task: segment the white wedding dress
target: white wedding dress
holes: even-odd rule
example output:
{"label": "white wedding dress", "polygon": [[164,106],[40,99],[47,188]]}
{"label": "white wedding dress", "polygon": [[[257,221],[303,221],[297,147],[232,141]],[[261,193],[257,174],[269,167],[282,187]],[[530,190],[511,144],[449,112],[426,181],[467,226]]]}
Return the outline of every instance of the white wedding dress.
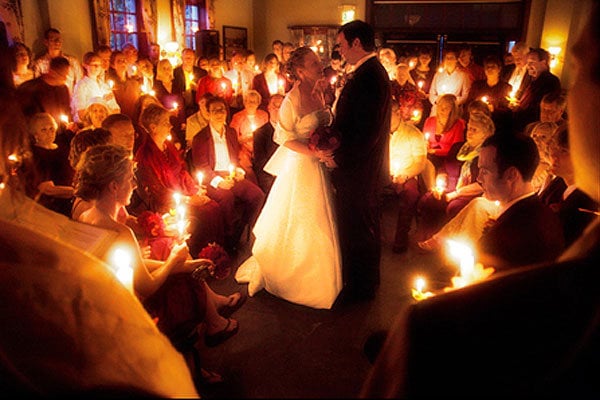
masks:
{"label": "white wedding dress", "polygon": [[316,158],[295,152],[282,145],[287,140],[299,139],[308,141],[310,134],[318,125],[317,111],[300,117],[297,113],[299,101],[299,91],[295,87],[288,94],[282,103],[279,114],[280,121],[275,131],[274,140],[280,145],[266,165],[264,169],[276,177],[265,204],[253,230],[256,238],[252,251],[253,255],[239,267],[235,277],[239,283],[249,283],[248,292],[251,297],[263,288],[273,295],[297,304],[319,309],[330,309],[342,288],[341,258],[333,209],[331,187],[327,170]]}

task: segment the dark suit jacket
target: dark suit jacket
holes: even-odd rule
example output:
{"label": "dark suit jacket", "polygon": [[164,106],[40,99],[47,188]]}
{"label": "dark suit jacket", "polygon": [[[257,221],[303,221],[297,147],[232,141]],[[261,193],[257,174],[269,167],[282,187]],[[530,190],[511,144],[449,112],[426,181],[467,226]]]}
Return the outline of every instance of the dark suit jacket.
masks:
{"label": "dark suit jacket", "polygon": [[[204,175],[204,182],[210,182],[214,177],[218,175],[214,170],[216,162],[215,145],[209,124],[194,136],[192,143],[192,161],[196,171],[201,171]],[[237,136],[237,132],[232,128],[225,126],[226,131],[225,134],[230,159],[232,164],[239,167],[239,159],[240,145]]]}
{"label": "dark suit jacket", "polygon": [[564,247],[564,241],[561,224],[556,214],[534,194],[517,202],[504,212],[488,230],[484,231],[477,244],[478,255],[475,259],[490,267],[494,267],[497,271],[526,265],[554,260],[562,251]]}
{"label": "dark suit jacket", "polygon": [[391,89],[389,79],[385,70],[374,56],[362,64],[352,75],[348,77],[339,97],[336,107],[336,116],[332,127],[341,134],[341,145],[336,151],[334,157],[338,167],[333,170],[332,179],[335,187],[346,191],[354,192],[352,196],[368,203],[378,196],[381,189],[389,183],[388,158],[391,104]]}
{"label": "dark suit jacket", "polygon": [[600,367],[600,293],[597,286],[600,279],[600,225],[596,225],[572,250],[578,257],[565,262],[537,265],[492,275],[489,280],[461,289],[445,293],[406,307],[399,315],[362,390],[361,397],[385,398],[490,398],[600,398],[600,381],[596,378]]}
{"label": "dark suit jacket", "polygon": [[590,213],[580,211],[579,208],[595,211],[598,209],[598,204],[586,194],[578,189],[576,189],[566,197],[567,198],[556,203],[551,206],[552,210],[556,211],[562,226],[565,239],[565,244],[569,246],[579,237],[587,226],[597,217]]}
{"label": "dark suit jacket", "polygon": [[543,96],[549,93],[558,92],[561,90],[560,80],[554,75],[548,71],[544,71],[534,80],[527,86],[519,100],[519,105],[514,111],[515,128],[517,129],[517,132],[522,132],[527,124],[535,121],[539,121],[540,117],[540,104]]}
{"label": "dark suit jacket", "polygon": [[278,144],[273,141],[274,127],[270,121],[265,124],[254,131],[253,138],[253,156],[252,165],[260,188],[266,193],[268,193],[274,180],[273,176],[263,170],[265,165],[278,147]]}
{"label": "dark suit jacket", "polygon": [[561,177],[555,176],[545,189],[537,195],[543,203],[549,206],[552,204],[562,201],[562,196],[567,186],[563,179]]}
{"label": "dark suit jacket", "polygon": [[[182,66],[178,66],[173,71],[173,75],[172,92],[176,94],[180,94],[185,92],[185,77],[184,72]],[[200,79],[208,74],[205,70],[197,66],[193,66],[193,73],[195,77],[195,82],[198,82]],[[195,99],[195,95],[191,98]]]}

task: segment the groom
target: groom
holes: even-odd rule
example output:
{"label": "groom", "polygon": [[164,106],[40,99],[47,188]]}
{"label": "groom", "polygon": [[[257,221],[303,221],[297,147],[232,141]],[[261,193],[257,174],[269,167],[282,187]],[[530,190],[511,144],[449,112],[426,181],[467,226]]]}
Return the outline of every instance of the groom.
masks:
{"label": "groom", "polygon": [[332,181],[336,194],[336,206],[339,237],[342,256],[344,287],[344,300],[360,301],[373,299],[380,280],[380,257],[381,249],[380,226],[380,190],[389,182],[388,157],[391,95],[388,75],[376,57],[374,31],[370,25],[360,20],[355,20],[344,25],[339,29],[336,42],[343,57],[354,69],[347,77],[346,83],[337,101],[333,127],[341,134],[341,144],[334,154],[333,161],[327,164],[333,168]]}

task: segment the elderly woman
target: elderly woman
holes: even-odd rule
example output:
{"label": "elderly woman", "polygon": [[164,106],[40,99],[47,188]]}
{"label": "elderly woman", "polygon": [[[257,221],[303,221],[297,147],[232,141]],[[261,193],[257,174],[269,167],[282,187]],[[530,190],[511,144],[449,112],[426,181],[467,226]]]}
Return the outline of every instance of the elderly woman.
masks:
{"label": "elderly woman", "polygon": [[180,347],[190,334],[195,332],[198,324],[205,323],[205,341],[208,346],[214,346],[234,335],[238,329],[237,321],[221,316],[218,311],[227,306],[230,299],[214,293],[203,280],[196,281],[189,275],[197,269],[213,268],[212,260],[204,259],[191,259],[187,246],[184,242],[174,244],[166,260],[162,261],[144,258],[134,232],[118,218],[120,209],[128,204],[136,185],[133,162],[128,151],[120,146],[114,145],[100,145],[91,147],[84,153],[77,170],[78,175],[77,194],[85,200],[93,203],[92,207],[80,215],[79,221],[118,232],[115,242],[131,250],[133,272],[133,289],[151,315],[158,318],[158,328],[170,338],[176,347]]}
{"label": "elderly woman", "polygon": [[98,97],[90,99],[82,117],[80,125],[82,125],[81,130],[94,129],[101,128],[104,120],[110,113],[109,109],[103,99]]}
{"label": "elderly woman", "polygon": [[467,129],[467,140],[459,149],[456,159],[461,163],[460,172],[457,183],[454,189],[446,191],[436,188],[429,191],[419,200],[418,209],[419,214],[417,232],[417,237],[423,240],[428,238],[452,218],[474,198],[479,196],[484,192],[477,181],[478,171],[478,158],[481,146],[485,139],[493,134],[495,129],[493,122],[489,117],[483,114],[476,113],[471,115]]}

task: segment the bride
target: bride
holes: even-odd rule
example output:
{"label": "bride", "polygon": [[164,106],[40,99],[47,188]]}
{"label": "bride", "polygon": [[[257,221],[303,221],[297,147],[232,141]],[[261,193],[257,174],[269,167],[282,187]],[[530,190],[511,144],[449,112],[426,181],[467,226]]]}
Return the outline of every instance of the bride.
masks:
{"label": "bride", "polygon": [[330,124],[331,114],[326,107],[320,87],[323,75],[319,57],[308,47],[301,47],[293,52],[287,65],[291,76],[296,80],[295,85],[286,96],[279,111],[279,121],[274,134],[274,139],[280,146],[263,169],[277,177],[253,230],[256,239],[252,249],[253,255],[240,266],[236,274],[236,280],[241,283],[249,282],[248,292],[251,297],[263,288],[274,295],[294,303],[320,309],[330,309],[342,288],[341,259],[335,219],[333,214],[332,195],[328,172],[322,163],[331,158],[331,151],[312,150],[308,146],[310,135],[318,126]]}

